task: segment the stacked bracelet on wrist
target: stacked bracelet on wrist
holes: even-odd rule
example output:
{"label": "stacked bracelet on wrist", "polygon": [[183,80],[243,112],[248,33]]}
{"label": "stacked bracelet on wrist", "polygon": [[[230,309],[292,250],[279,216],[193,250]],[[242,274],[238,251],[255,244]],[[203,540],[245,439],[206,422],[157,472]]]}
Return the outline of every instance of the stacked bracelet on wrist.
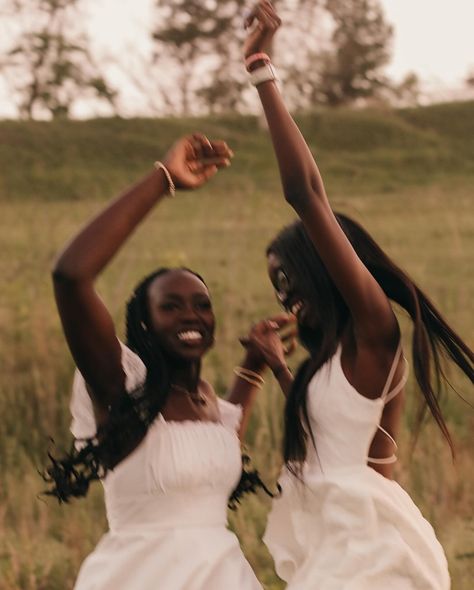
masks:
{"label": "stacked bracelet on wrist", "polygon": [[233,371],[238,377],[257,387],[261,389],[265,382],[262,376],[256,372],[249,369],[242,367],[236,366]]}
{"label": "stacked bracelet on wrist", "polygon": [[154,163],[154,167],[158,170],[162,170],[165,176],[168,183],[168,194],[170,197],[174,197],[176,193],[176,188],[170,173],[163,163],[161,161],[157,161]]}
{"label": "stacked bracelet on wrist", "polygon": [[250,66],[256,62],[259,61],[264,61],[266,65],[267,63],[271,63],[271,59],[270,58],[267,54],[262,52],[258,52],[258,53],[251,54],[250,56],[245,59],[245,66],[248,72],[250,72]]}
{"label": "stacked bracelet on wrist", "polygon": [[[268,81],[278,81],[277,73],[271,62],[270,58],[267,54],[259,52],[251,55],[244,61],[249,75],[249,79],[252,85],[257,86]],[[263,61],[264,65],[253,70],[249,71],[251,65],[259,61]]]}
{"label": "stacked bracelet on wrist", "polygon": [[252,85],[257,86],[265,82],[270,81],[276,81],[278,80],[276,72],[274,68],[271,63],[269,63],[253,71],[249,74],[249,78]]}

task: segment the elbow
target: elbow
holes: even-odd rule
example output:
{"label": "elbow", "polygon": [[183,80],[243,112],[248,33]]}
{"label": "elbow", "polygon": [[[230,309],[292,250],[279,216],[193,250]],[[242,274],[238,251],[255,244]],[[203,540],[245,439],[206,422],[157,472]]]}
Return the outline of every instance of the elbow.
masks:
{"label": "elbow", "polygon": [[295,209],[299,208],[310,198],[310,194],[308,190],[303,186],[298,186],[292,185],[284,188],[284,197],[286,202]]}
{"label": "elbow", "polygon": [[61,285],[70,284],[76,282],[77,278],[75,278],[72,274],[65,271],[59,267],[54,266],[51,271],[51,278],[54,285]]}
{"label": "elbow", "polygon": [[53,264],[51,271],[51,277],[54,285],[61,285],[72,284],[77,282],[81,280],[81,276],[77,269],[72,268],[70,264],[69,266],[60,256]]}
{"label": "elbow", "polygon": [[292,178],[283,183],[283,190],[285,201],[291,206],[295,208],[309,198],[310,192],[310,188],[308,184],[302,179]]}
{"label": "elbow", "polygon": [[295,209],[298,210],[305,207],[310,203],[316,203],[324,201],[324,192],[317,178],[310,177],[306,178],[294,178],[285,183],[283,187],[284,195],[286,202]]}

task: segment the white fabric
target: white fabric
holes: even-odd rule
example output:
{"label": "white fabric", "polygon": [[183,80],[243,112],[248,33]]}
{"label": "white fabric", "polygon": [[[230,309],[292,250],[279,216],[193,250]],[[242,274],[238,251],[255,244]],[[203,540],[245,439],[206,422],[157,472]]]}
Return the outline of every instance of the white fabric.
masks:
{"label": "white fabric", "polygon": [[372,400],[359,394],[346,379],[341,366],[339,348],[335,355],[315,374],[308,387],[308,409],[317,451],[310,442],[301,482],[284,469],[280,481],[283,490],[280,498],[274,500],[264,539],[274,559],[278,575],[288,583],[287,590],[448,590],[450,585],[446,558],[430,524],[425,520],[407,493],[395,482],[387,479],[366,465],[367,454],[381,417],[384,405],[382,397]]}
{"label": "white fabric", "polygon": [[[227,499],[239,480],[241,469],[240,445],[236,430],[241,422],[242,408],[219,399],[220,423],[196,421],[167,422],[159,415],[140,445],[103,480],[109,530],[83,564],[74,588],[80,590],[258,590],[262,588],[242,553],[236,536],[227,529]],[[91,401],[81,375],[76,371],[71,406],[73,418],[71,429],[76,438],[93,436],[96,430]],[[122,362],[127,378],[127,391],[143,382],[147,371],[138,356],[122,345]]]}

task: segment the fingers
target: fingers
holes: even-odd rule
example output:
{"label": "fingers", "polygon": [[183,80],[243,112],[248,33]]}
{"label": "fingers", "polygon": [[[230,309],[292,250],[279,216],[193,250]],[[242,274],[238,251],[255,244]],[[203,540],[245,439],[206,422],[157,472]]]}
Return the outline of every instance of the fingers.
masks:
{"label": "fingers", "polygon": [[234,152],[231,150],[226,142],[221,140],[214,140],[210,142],[212,147],[215,154],[222,157],[231,158],[234,156]]}
{"label": "fingers", "polygon": [[297,331],[296,327],[295,327],[288,331],[283,334],[280,333],[280,337],[282,341],[286,343],[295,339],[297,335]]}
{"label": "fingers", "polygon": [[204,134],[200,133],[194,133],[191,137],[190,141],[193,151],[193,157],[198,160],[201,160],[206,157],[213,157],[213,150],[212,145],[208,138]]}
{"label": "fingers", "polygon": [[202,170],[208,166],[212,166],[225,167],[230,165],[230,160],[225,157],[205,157],[198,160],[192,160],[189,164],[189,168],[194,171]]}
{"label": "fingers", "polygon": [[261,4],[262,12],[264,15],[267,23],[272,29],[276,30],[281,24],[281,20],[275,10],[271,2],[267,1],[263,1]]}
{"label": "fingers", "polygon": [[288,356],[292,354],[295,350],[297,346],[297,343],[296,338],[292,338],[290,342],[288,343],[283,347],[285,355]]}
{"label": "fingers", "polygon": [[219,140],[210,141],[204,134],[198,133],[194,133],[191,137],[190,142],[193,150],[192,157],[196,160],[200,162],[205,166],[210,165],[217,165],[221,167],[230,165],[230,160],[234,155],[234,154],[225,141]]}
{"label": "fingers", "polygon": [[258,6],[258,4],[257,3],[254,7],[246,11],[244,15],[244,27],[245,29],[251,26],[253,23],[255,19]]}
{"label": "fingers", "polygon": [[211,178],[217,173],[218,169],[219,168],[215,165],[210,165],[212,166],[206,166],[199,172],[198,176],[201,182],[205,182]]}
{"label": "fingers", "polygon": [[297,319],[296,321],[296,316],[285,313],[281,312],[283,313],[277,314],[267,319],[269,320],[276,323],[278,325],[278,329],[288,325],[296,325]]}
{"label": "fingers", "polygon": [[290,339],[296,336],[297,332],[296,319],[293,317],[286,314],[279,314],[270,318],[259,321],[252,326],[249,337],[255,336],[258,337],[267,335],[273,332],[282,340]]}
{"label": "fingers", "polygon": [[281,20],[270,1],[266,0],[261,0],[251,9],[244,14],[244,28],[249,28],[257,19],[260,28],[266,28],[272,30],[276,30],[281,24]]}

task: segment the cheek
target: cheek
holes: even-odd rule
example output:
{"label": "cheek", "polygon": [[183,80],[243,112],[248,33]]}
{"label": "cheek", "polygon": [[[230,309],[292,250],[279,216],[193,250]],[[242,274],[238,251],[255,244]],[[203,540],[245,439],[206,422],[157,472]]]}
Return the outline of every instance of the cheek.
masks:
{"label": "cheek", "polygon": [[161,339],[165,337],[167,332],[170,328],[172,324],[170,317],[157,311],[156,311],[151,314],[150,320],[153,331],[156,336]]}
{"label": "cheek", "polygon": [[305,303],[305,306],[303,310],[299,319],[299,324],[308,327],[312,329],[319,329],[322,320],[321,311],[317,305],[313,302],[312,304]]}
{"label": "cheek", "polygon": [[211,317],[208,323],[210,333],[212,338],[212,342],[214,343],[214,338],[216,325],[214,316]]}

